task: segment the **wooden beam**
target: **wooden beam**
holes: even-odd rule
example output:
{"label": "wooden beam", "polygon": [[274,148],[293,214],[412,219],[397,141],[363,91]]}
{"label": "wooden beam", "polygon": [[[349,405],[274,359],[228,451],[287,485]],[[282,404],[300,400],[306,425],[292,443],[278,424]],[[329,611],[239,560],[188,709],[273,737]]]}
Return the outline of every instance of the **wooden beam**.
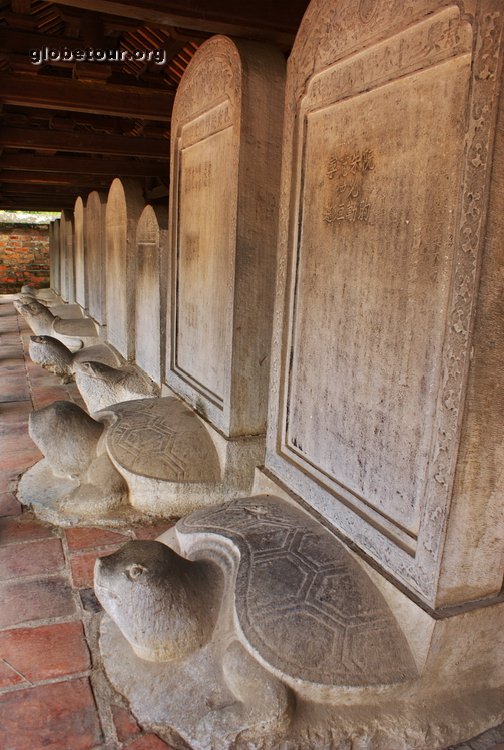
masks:
{"label": "wooden beam", "polygon": [[41,197],[19,197],[21,198],[4,197],[0,195],[0,210],[22,210],[45,211],[60,211],[67,208],[71,210],[74,206],[75,201],[70,198],[63,202],[54,201],[49,198]]}
{"label": "wooden beam", "polygon": [[149,160],[137,161],[131,158],[110,158],[102,159],[90,157],[42,156],[23,153],[16,154],[5,154],[0,157],[0,168],[5,171],[12,170],[17,172],[30,171],[37,171],[46,173],[79,174],[100,175],[112,177],[119,176],[139,177],[156,176],[167,179],[169,175],[169,166],[167,161]]}
{"label": "wooden beam", "polygon": [[79,188],[75,186],[59,186],[38,184],[34,185],[30,184],[13,185],[6,183],[0,177],[0,191],[4,196],[9,195],[40,195],[42,196],[47,195],[62,198],[71,195],[77,197],[80,193]]}
{"label": "wooden beam", "polygon": [[35,77],[20,75],[0,74],[0,103],[35,108],[47,108],[68,111],[76,111],[138,118],[142,119],[166,121],[170,120],[174,96],[172,91],[111,84],[96,84],[78,80],[39,75]]}
{"label": "wooden beam", "polygon": [[74,173],[37,172],[35,171],[6,171],[2,169],[0,173],[0,183],[16,185],[28,184],[35,185],[46,185],[74,187],[78,189],[82,188],[91,189],[108,189],[113,176],[108,178],[100,177],[93,175]]}
{"label": "wooden beam", "polygon": [[178,2],[170,7],[155,0],[140,3],[136,0],[58,0],[59,5],[68,6],[136,19],[148,25],[160,27],[177,27],[205,32],[211,34],[223,34],[273,42],[288,48],[292,45],[302,14],[308,3],[303,0],[283,5],[279,12],[274,11],[276,4],[268,0],[263,9],[267,21],[261,22],[262,14],[258,12],[255,3],[240,3],[240,12],[233,8],[235,3],[228,7],[220,7],[206,3],[206,7],[201,7],[201,2],[196,12],[192,1]]}
{"label": "wooden beam", "polygon": [[165,160],[169,160],[169,141],[164,139],[145,138],[130,136],[96,135],[85,132],[65,132],[31,128],[16,128],[0,127],[0,143],[5,148],[9,147],[39,151],[43,150],[99,154],[119,156],[133,156]]}

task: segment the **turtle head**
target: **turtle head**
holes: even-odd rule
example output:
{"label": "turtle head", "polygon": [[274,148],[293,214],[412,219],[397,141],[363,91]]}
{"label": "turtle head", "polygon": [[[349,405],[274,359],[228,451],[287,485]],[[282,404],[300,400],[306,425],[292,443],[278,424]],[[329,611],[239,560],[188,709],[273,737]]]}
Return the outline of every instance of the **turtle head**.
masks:
{"label": "turtle head", "polygon": [[139,657],[151,661],[168,661],[180,658],[204,645],[208,640],[213,629],[214,619],[211,615],[215,608],[207,598],[215,593],[215,587],[209,586],[207,565],[187,560],[161,542],[136,540],[126,543],[118,552],[96,559],[94,575],[95,592],[104,609],[114,621]]}
{"label": "turtle head", "polygon": [[58,363],[70,364],[72,360],[72,355],[69,349],[59,340],[49,335],[31,335],[29,343],[29,353],[32,360],[38,364],[45,365],[50,365]]}

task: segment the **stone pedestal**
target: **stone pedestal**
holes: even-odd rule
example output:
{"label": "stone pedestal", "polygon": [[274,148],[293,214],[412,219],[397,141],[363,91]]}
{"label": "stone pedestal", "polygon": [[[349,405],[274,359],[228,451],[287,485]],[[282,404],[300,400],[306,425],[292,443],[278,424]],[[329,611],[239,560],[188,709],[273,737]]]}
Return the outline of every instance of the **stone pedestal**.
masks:
{"label": "stone pedestal", "polygon": [[134,354],[135,334],[134,330],[135,274],[136,231],[137,223],[144,206],[143,192],[140,183],[130,179],[121,180],[116,178],[112,183],[108,193],[105,220],[106,262],[106,276],[107,284],[106,301],[107,341],[127,360],[133,360]]}
{"label": "stone pedestal", "polygon": [[88,313],[102,328],[106,321],[105,297],[106,293],[105,254],[105,222],[106,194],[96,191],[89,193],[86,203],[86,221],[84,227],[84,238],[86,249],[86,280],[88,295]]}

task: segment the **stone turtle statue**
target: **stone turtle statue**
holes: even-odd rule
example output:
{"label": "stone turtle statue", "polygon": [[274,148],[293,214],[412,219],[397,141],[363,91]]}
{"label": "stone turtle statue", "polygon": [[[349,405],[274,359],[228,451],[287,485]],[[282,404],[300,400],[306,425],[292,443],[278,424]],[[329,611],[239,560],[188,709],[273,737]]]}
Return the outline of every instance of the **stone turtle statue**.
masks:
{"label": "stone turtle statue", "polygon": [[[95,562],[95,591],[109,617],[102,622],[101,648],[106,670],[116,688],[127,696],[138,719],[177,733],[195,750],[280,747],[280,738],[296,737],[295,744],[284,744],[289,748],[337,748],[331,738],[331,704],[373,701],[378,695],[399,689],[418,675],[408,644],[386,602],[358,562],[328,530],[298,508],[276,497],[259,496],[196,512],[178,522],[171,542],[178,552],[157,541],[128,543],[119,551]],[[320,741],[311,741],[310,733],[316,726]]]}
{"label": "stone turtle statue", "polygon": [[103,344],[87,347],[74,353],[58,339],[48,335],[30,336],[29,347],[29,355],[33,361],[60,377],[65,384],[73,380],[76,363],[91,360],[112,366],[120,364],[119,358],[107,345]]}
{"label": "stone turtle statue", "polygon": [[[181,515],[182,509],[193,510],[201,501],[201,497],[216,490],[221,484],[221,470],[218,452],[208,432],[198,417],[179,399],[168,397],[125,401],[89,415],[77,405],[67,401],[59,401],[30,414],[28,431],[44,458],[25,472],[18,485],[18,498],[26,505],[30,505],[44,519],[64,525],[91,518],[95,521],[113,518],[113,522],[126,522],[127,517],[133,520],[153,496],[159,497],[160,514]],[[81,458],[78,463],[69,464],[66,457],[75,455],[76,450]]]}
{"label": "stone turtle statue", "polygon": [[74,373],[76,383],[89,411],[93,413],[110,406],[125,401],[141,399],[158,395],[159,389],[149,378],[141,373],[137,368],[132,366],[116,367],[101,361],[94,361],[89,356],[85,361],[78,359],[74,360]]}
{"label": "stone turtle statue", "polygon": [[93,508],[95,513],[99,512],[104,514],[123,505],[127,498],[127,488],[123,479],[112,464],[103,445],[104,425],[88,416],[77,404],[65,401],[58,401],[30,414],[29,422],[29,434],[34,442],[44,454],[44,459],[39,464],[37,500],[43,502],[45,493],[51,493],[55,483],[55,478],[65,480],[62,484],[63,497],[57,499],[75,514],[86,514],[89,507]]}
{"label": "stone turtle statue", "polygon": [[92,320],[83,318],[71,319],[65,319],[55,314],[37,299],[27,303],[15,301],[14,305],[17,310],[25,319],[35,335],[48,335],[60,340],[73,351],[80,349],[86,344],[94,344],[98,342],[98,332],[96,326]]}

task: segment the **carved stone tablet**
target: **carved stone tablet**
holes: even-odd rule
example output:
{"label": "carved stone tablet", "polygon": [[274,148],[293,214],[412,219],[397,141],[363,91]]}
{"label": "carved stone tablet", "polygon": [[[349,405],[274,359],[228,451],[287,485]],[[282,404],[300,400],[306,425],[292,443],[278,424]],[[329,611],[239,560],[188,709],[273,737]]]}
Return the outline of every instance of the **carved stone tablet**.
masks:
{"label": "carved stone tablet", "polygon": [[88,296],[88,307],[89,315],[98,323],[102,325],[106,322],[105,299],[106,288],[105,267],[105,224],[106,194],[96,191],[89,193],[86,204],[86,221],[84,227],[86,251],[86,273]]}
{"label": "carved stone tablet", "polygon": [[166,297],[168,261],[167,256],[167,213],[165,209],[146,206],[142,213],[138,223],[136,237],[136,261],[137,265],[135,291],[135,358],[137,365],[141,368],[160,386],[162,379],[162,364],[164,367],[166,333],[165,329],[166,311],[165,303]]}
{"label": "carved stone tablet", "polygon": [[167,375],[167,383],[193,405],[197,405],[217,427],[230,436],[262,433],[265,425],[276,241],[284,67],[280,52],[263,45],[215,37],[203,44],[190,62],[177,91],[172,120],[170,239],[173,265]]}
{"label": "carved stone tablet", "polygon": [[[500,82],[497,74],[502,54],[502,5],[491,0],[451,5],[437,0],[356,2],[313,1],[304,19],[289,64],[285,158],[273,382],[274,392],[267,464],[272,470],[384,566],[433,605],[441,601],[436,581],[442,563],[446,524],[455,474],[468,371],[473,343],[471,336],[488,203],[486,196],[493,158],[492,148]],[[500,589],[503,569],[495,570],[495,558],[483,577],[471,572],[471,590],[462,591],[452,576],[452,595],[462,601]],[[470,529],[469,513],[462,510],[463,522]],[[484,504],[491,487],[480,494]]]}
{"label": "carved stone tablet", "polygon": [[107,432],[107,446],[111,456],[117,464],[136,474],[169,482],[207,482],[218,481],[220,477],[220,465],[215,447],[207,431],[195,414],[179,400],[174,398],[132,400],[114,405],[95,415],[97,419],[112,420],[113,424]]}
{"label": "carved stone tablet", "polygon": [[61,296],[64,302],[75,303],[75,285],[74,266],[73,243],[73,211],[67,209],[62,211],[60,222],[60,290]]}
{"label": "carved stone tablet", "polygon": [[82,198],[77,197],[74,208],[74,253],[75,275],[75,301],[85,310],[87,306],[86,271],[87,255],[85,244],[85,210]]}
{"label": "carved stone tablet", "polygon": [[136,226],[144,204],[141,185],[133,180],[126,179],[122,181],[115,178],[109,190],[106,209],[106,272],[107,286],[106,303],[107,335],[109,343],[113,345],[122,356],[131,360],[134,356],[134,307],[135,295],[134,291],[135,249]]}
{"label": "carved stone tablet", "polygon": [[58,294],[60,294],[60,220],[58,219],[50,223],[49,232],[50,271],[50,280],[51,288]]}

